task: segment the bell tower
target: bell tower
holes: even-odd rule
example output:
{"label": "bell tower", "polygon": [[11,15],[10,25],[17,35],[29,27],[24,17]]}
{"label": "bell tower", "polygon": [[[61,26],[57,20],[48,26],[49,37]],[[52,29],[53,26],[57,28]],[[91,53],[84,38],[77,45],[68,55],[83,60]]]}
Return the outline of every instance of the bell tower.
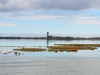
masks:
{"label": "bell tower", "polygon": [[49,36],[49,32],[47,32],[47,39]]}

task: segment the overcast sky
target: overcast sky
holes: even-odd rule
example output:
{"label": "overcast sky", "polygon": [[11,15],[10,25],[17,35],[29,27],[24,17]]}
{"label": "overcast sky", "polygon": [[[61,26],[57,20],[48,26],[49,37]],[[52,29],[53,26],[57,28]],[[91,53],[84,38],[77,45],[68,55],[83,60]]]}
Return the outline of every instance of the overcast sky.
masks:
{"label": "overcast sky", "polygon": [[63,34],[99,34],[100,30],[100,0],[0,0],[0,33],[46,33],[48,30],[50,33]]}

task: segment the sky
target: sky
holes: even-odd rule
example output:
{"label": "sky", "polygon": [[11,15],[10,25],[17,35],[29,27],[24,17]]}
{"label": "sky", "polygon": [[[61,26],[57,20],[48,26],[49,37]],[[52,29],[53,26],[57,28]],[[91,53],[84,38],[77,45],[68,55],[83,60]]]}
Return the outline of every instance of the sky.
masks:
{"label": "sky", "polygon": [[98,35],[100,31],[100,0],[0,0],[0,34],[7,33],[12,33],[14,34],[19,33],[24,34],[22,33],[29,34],[43,34],[47,32],[49,32],[52,34],[90,34],[88,35],[96,34]]}

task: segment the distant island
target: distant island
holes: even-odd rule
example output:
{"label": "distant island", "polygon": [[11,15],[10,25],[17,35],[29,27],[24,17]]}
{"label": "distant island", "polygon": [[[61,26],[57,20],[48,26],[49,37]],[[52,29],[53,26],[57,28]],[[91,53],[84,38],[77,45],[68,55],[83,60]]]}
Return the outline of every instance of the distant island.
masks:
{"label": "distant island", "polygon": [[65,36],[67,37],[59,36],[51,36],[50,37],[49,32],[47,32],[47,37],[6,37],[0,36],[0,39],[41,39],[54,40],[100,40],[100,37],[91,37],[87,38],[83,37],[77,37]]}

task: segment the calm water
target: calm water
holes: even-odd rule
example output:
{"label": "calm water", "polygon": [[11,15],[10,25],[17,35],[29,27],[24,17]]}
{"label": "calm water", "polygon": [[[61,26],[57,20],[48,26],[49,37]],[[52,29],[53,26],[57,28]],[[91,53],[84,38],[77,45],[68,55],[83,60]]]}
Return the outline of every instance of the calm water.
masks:
{"label": "calm water", "polygon": [[[13,49],[16,48],[20,48],[16,46],[34,47],[40,46],[44,48],[46,47],[44,46],[50,45],[48,46],[53,46],[55,44],[100,44],[100,41],[68,41],[63,41],[51,40],[48,42],[45,40],[0,40],[0,75],[100,75],[100,70],[99,72],[100,66],[100,48],[99,48],[95,50],[80,50],[77,52],[56,52],[58,53],[52,52],[47,52],[49,51],[43,52],[20,52],[20,55],[15,55]],[[14,47],[11,47],[12,46]]]}

